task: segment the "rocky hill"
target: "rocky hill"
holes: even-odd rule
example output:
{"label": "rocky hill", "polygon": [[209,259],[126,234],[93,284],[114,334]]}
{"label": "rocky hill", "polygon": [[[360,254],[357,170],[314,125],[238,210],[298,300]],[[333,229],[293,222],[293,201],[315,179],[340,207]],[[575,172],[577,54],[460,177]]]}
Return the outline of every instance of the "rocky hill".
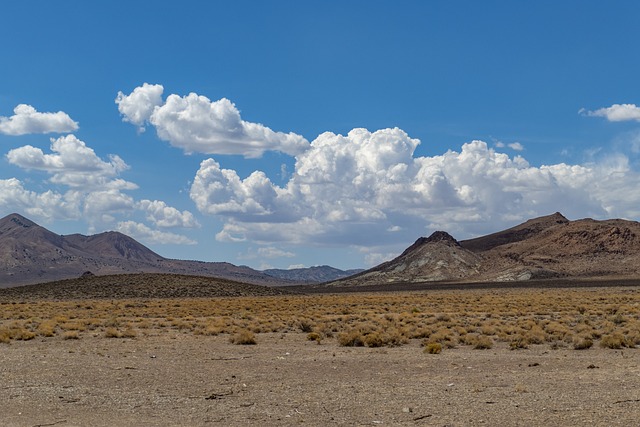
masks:
{"label": "rocky hill", "polygon": [[56,234],[18,214],[12,214],[0,219],[0,288],[38,283],[79,277],[87,271],[95,275],[103,275],[133,273],[166,273],[215,277],[262,285],[276,285],[287,284],[286,280],[273,277],[245,266],[238,266],[222,262],[207,262],[176,260],[164,258],[128,236],[117,232],[107,232],[89,236],[74,234],[65,236]]}
{"label": "rocky hill", "polygon": [[640,222],[617,219],[599,221],[591,219],[570,221],[559,213],[533,219],[509,229],[485,236],[459,242],[447,233],[439,231],[426,238],[422,237],[396,258],[352,277],[332,282],[330,286],[357,286],[440,281],[457,282],[493,282],[559,278],[640,278]]}

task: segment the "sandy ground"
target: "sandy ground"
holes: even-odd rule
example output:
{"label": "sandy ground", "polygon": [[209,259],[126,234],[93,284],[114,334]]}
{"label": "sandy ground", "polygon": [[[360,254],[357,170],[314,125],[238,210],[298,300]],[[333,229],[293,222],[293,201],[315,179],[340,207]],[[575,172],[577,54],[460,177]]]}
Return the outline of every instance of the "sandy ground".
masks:
{"label": "sandy ground", "polygon": [[171,332],[131,339],[110,339],[86,335],[77,341],[50,338],[0,345],[0,424],[6,426],[150,426],[342,425],[499,426],[638,425],[640,416],[640,353],[635,349],[615,350],[595,348],[582,351],[570,349],[553,350],[546,344],[515,351],[499,345],[489,350],[474,350],[469,347],[446,349],[439,355],[424,354],[417,341],[399,348],[340,348],[333,338],[318,345],[306,340],[306,333],[259,334],[257,346],[230,345],[227,335],[209,337]]}

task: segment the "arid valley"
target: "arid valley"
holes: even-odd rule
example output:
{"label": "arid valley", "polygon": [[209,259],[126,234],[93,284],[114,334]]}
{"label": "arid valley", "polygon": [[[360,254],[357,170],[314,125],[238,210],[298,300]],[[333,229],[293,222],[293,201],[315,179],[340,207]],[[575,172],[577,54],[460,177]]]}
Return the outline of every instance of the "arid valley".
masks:
{"label": "arid valley", "polygon": [[[14,215],[0,221],[6,277],[16,277],[11,268],[37,274],[50,268],[76,277],[0,289],[0,399],[3,403],[3,426],[214,425],[423,425],[428,426],[633,425],[636,421],[640,403],[640,368],[637,350],[640,341],[640,285],[637,268],[639,224],[631,221],[569,221],[558,213],[480,238],[458,242],[443,231],[419,240],[397,258],[372,269],[325,283],[292,281],[250,269],[223,264],[223,271],[250,278],[249,283],[212,275],[177,274],[172,270],[190,268],[197,264],[162,259],[132,239],[118,235],[57,237],[26,218]],[[122,274],[77,273],[89,265],[123,269]],[[221,264],[197,263],[198,271],[215,272]],[[90,250],[92,242],[99,242],[99,250]]]}

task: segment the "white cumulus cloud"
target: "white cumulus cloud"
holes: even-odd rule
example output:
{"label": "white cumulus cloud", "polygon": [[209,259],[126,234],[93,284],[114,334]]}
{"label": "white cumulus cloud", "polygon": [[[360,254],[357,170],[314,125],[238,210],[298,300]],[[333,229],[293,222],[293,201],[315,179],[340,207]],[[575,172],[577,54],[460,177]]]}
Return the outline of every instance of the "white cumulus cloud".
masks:
{"label": "white cumulus cloud", "polygon": [[175,208],[167,205],[164,201],[144,199],[138,202],[138,208],[146,212],[147,214],[147,219],[159,227],[167,228],[170,227],[177,227],[190,228],[199,227],[199,224],[191,212],[184,210],[182,212]]}
{"label": "white cumulus cloud", "polygon": [[154,126],[159,137],[174,146],[182,149],[187,153],[220,154],[238,154],[247,157],[260,157],[266,151],[278,151],[291,155],[296,155],[308,149],[309,143],[305,138],[294,133],[276,132],[261,124],[242,120],[240,112],[232,102],[225,98],[213,102],[205,96],[194,93],[184,96],[170,94],[164,103],[161,98],[163,86],[145,84],[128,95],[119,92],[116,102],[124,120],[142,128],[147,123]]}
{"label": "white cumulus cloud", "polygon": [[634,104],[614,104],[609,107],[602,108],[592,111],[581,109],[580,113],[587,116],[598,117],[603,117],[612,122],[627,121],[640,121],[640,108]]}
{"label": "white cumulus cloud", "polygon": [[161,231],[152,229],[144,224],[131,221],[122,221],[117,224],[116,230],[122,233],[148,244],[189,244],[187,245],[197,244],[197,242],[185,236],[174,233]]}
{"label": "white cumulus cloud", "polygon": [[162,96],[164,89],[162,85],[152,85],[144,82],[143,86],[135,88],[131,94],[126,95],[119,91],[115,101],[118,106],[118,110],[122,115],[124,121],[131,123],[137,126],[140,131],[144,131],[145,127],[145,123],[149,120],[155,108],[163,103]]}
{"label": "white cumulus cloud", "polygon": [[25,104],[20,104],[14,108],[14,115],[9,117],[0,117],[0,134],[13,135],[56,133],[64,133],[76,131],[78,128],[78,123],[74,121],[65,113],[61,111],[53,113],[45,113],[39,112],[32,106]]}
{"label": "white cumulus cloud", "polygon": [[556,164],[533,167],[522,157],[497,152],[480,140],[464,144],[461,149],[430,157],[417,157],[413,153],[420,142],[397,128],[371,132],[365,129],[354,129],[346,135],[324,133],[313,141],[310,148],[296,157],[295,168],[285,186],[275,185],[263,172],[257,171],[242,180],[235,170],[224,169],[213,159],[202,161],[189,193],[201,212],[218,216],[225,222],[216,238],[221,241],[251,241],[263,244],[348,245],[364,248],[379,244],[382,235],[389,244],[408,241],[437,229],[447,230],[459,238],[465,238],[513,225],[517,221],[558,211],[570,217],[634,217],[640,213],[640,194],[635,190],[640,183],[640,175],[630,167],[627,157],[618,154],[600,162],[581,165]]}
{"label": "white cumulus cloud", "polygon": [[28,215],[44,219],[48,221],[60,219],[78,219],[81,215],[81,210],[82,200],[78,192],[72,191],[63,194],[49,190],[42,193],[33,192],[26,189],[21,181],[16,178],[0,179],[0,209],[9,212],[24,212]]}
{"label": "white cumulus cloud", "polygon": [[62,184],[73,187],[91,188],[109,186],[125,189],[134,189],[138,187],[133,184],[122,180],[112,180],[118,175],[130,167],[117,155],[111,155],[108,161],[104,161],[97,156],[95,152],[82,141],[73,135],[68,135],[55,139],[51,138],[51,154],[46,154],[39,148],[28,145],[10,150],[5,157],[12,164],[28,170],[42,170],[51,174],[51,183]]}

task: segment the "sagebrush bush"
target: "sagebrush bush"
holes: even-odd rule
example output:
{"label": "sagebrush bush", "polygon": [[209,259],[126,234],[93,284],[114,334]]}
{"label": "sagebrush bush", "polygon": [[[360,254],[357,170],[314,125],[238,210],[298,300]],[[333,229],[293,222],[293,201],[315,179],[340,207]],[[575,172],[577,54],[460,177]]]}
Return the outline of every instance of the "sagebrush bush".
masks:
{"label": "sagebrush bush", "polygon": [[590,337],[586,336],[575,336],[573,339],[573,348],[576,350],[583,350],[591,348],[593,345],[593,341]]}
{"label": "sagebrush bush", "polygon": [[425,346],[424,352],[430,354],[437,354],[441,353],[442,349],[442,345],[439,343],[427,343]]}
{"label": "sagebrush bush", "polygon": [[237,345],[253,345],[257,344],[256,338],[254,333],[248,330],[244,329],[237,332],[230,337],[230,342]]}

